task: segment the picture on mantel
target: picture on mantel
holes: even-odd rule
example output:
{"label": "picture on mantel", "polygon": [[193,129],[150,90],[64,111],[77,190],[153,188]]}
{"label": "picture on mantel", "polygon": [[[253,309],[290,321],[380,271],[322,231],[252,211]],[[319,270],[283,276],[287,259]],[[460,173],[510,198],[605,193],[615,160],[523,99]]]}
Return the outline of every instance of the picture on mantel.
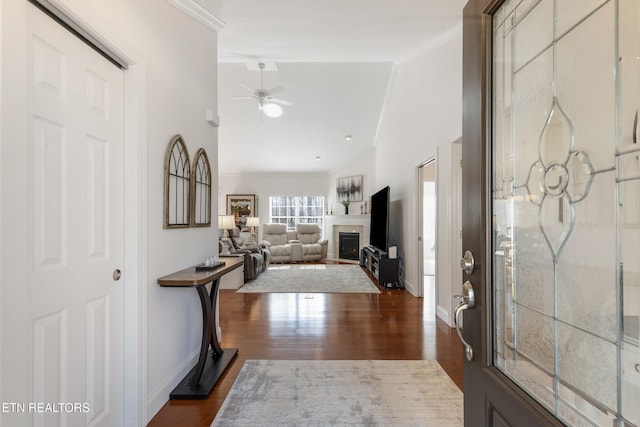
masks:
{"label": "picture on mantel", "polygon": [[336,187],[337,191],[337,201],[342,202],[346,201],[351,202],[361,202],[363,199],[363,175],[356,175],[358,176],[353,176],[338,178]]}

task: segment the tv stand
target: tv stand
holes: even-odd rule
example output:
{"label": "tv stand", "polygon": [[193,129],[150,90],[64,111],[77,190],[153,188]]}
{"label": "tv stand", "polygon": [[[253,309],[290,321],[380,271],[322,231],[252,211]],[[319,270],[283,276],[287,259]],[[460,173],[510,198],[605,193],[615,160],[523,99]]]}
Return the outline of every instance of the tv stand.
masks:
{"label": "tv stand", "polygon": [[388,258],[388,254],[385,252],[369,246],[362,248],[360,256],[360,265],[366,268],[377,281],[380,286],[388,288],[396,287],[400,288],[402,287],[399,275],[399,259],[395,258],[395,259]]}

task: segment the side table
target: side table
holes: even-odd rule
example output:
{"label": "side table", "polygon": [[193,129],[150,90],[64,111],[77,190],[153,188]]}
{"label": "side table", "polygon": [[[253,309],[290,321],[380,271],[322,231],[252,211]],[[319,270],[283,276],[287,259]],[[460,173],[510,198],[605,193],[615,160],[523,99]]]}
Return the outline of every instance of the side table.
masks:
{"label": "side table", "polygon": [[[198,361],[195,366],[175,388],[170,394],[170,399],[206,399],[215,385],[237,353],[237,348],[222,349],[217,338],[217,315],[216,311],[219,283],[222,276],[242,266],[244,260],[240,258],[219,258],[225,264],[211,270],[196,270],[196,266],[185,269],[160,278],[156,281],[160,286],[167,287],[196,288],[201,303],[203,324],[201,346]],[[206,286],[211,282],[211,288],[208,293]]]}

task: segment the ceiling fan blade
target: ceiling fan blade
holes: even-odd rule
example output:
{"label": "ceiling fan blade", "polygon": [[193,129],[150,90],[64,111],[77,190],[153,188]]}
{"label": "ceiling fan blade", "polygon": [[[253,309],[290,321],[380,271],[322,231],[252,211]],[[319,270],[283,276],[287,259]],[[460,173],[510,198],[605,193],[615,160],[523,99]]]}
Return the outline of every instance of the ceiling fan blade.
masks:
{"label": "ceiling fan blade", "polygon": [[271,95],[284,91],[285,89],[283,86],[279,85],[276,86],[266,91],[268,93]]}
{"label": "ceiling fan blade", "polygon": [[277,98],[268,97],[268,101],[274,103],[289,106],[293,105],[294,104],[290,101]]}
{"label": "ceiling fan blade", "polygon": [[249,99],[258,99],[254,96],[238,96],[236,97],[235,97],[230,98],[234,100]]}
{"label": "ceiling fan blade", "polygon": [[240,83],[240,86],[252,93],[255,93],[255,89],[254,89],[247,85],[243,83]]}

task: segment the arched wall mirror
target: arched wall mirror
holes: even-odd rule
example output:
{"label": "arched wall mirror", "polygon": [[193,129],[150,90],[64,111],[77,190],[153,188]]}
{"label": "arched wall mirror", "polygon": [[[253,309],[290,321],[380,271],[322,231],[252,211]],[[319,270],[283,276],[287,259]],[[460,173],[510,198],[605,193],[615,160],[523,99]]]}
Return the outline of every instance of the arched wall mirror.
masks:
{"label": "arched wall mirror", "polygon": [[193,172],[191,182],[191,226],[196,227],[204,227],[211,226],[211,189],[212,185],[210,164],[205,150],[201,147],[196,154],[193,163]]}
{"label": "arched wall mirror", "polygon": [[168,145],[165,157],[164,202],[164,229],[190,227],[190,205],[191,169],[189,157],[187,149],[181,135],[178,134],[173,137]]}

